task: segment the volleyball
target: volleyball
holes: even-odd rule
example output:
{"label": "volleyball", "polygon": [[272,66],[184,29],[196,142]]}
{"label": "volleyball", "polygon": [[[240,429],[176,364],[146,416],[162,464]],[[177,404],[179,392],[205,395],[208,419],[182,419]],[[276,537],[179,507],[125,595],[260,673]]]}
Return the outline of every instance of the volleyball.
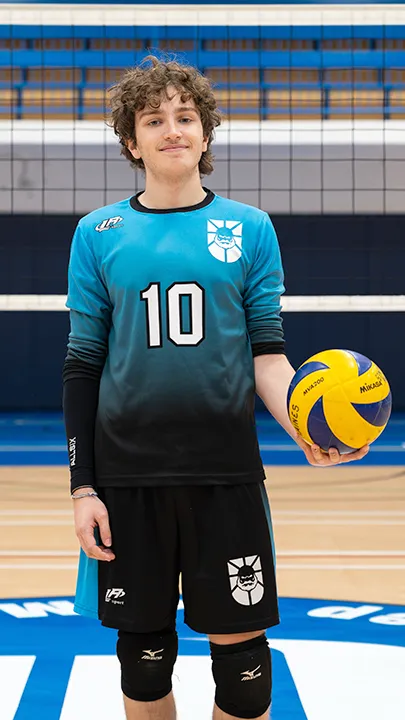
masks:
{"label": "volleyball", "polygon": [[389,383],[381,370],[373,361],[354,351],[338,349],[330,349],[315,354],[299,367],[290,384],[287,399],[288,411],[291,422],[299,434],[306,442],[318,444],[323,451],[327,451],[334,446],[342,455],[351,452],[373,442],[382,433],[390,417],[392,402]]}

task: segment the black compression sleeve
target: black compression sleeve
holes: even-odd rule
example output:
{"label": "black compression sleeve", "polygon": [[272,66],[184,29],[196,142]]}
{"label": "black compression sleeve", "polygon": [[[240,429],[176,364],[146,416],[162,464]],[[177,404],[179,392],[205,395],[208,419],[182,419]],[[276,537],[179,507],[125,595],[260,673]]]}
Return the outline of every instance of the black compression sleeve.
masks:
{"label": "black compression sleeve", "polygon": [[76,359],[67,359],[64,364],[63,371],[63,409],[69,456],[71,487],[71,491],[77,488],[88,485],[95,487],[94,466],[94,437],[95,421],[98,403],[99,387],[102,368]]}
{"label": "black compression sleeve", "polygon": [[253,357],[266,354],[285,354],[285,341],[280,341],[276,342],[265,342],[257,343],[252,345],[252,351]]}

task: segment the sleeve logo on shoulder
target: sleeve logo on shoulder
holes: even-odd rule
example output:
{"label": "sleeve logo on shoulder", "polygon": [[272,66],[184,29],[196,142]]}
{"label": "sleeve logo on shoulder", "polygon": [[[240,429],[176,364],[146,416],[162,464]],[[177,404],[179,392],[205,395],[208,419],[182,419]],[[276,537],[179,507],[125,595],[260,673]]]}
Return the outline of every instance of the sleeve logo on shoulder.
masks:
{"label": "sleeve logo on shoulder", "polygon": [[123,219],[120,215],[115,217],[109,218],[102,221],[97,225],[95,227],[95,231],[102,232],[110,229],[122,227]]}
{"label": "sleeve logo on shoulder", "polygon": [[207,238],[209,251],[214,257],[222,262],[231,263],[236,262],[242,256],[242,222],[234,220],[207,220]]}

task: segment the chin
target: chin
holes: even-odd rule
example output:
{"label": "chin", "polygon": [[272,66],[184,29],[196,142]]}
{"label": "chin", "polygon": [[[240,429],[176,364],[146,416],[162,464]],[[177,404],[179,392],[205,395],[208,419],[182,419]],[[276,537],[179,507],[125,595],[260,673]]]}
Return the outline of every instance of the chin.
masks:
{"label": "chin", "polygon": [[181,174],[186,173],[191,173],[194,169],[196,165],[184,161],[184,158],[178,157],[169,157],[169,162],[165,162],[161,164],[162,170],[174,172]]}

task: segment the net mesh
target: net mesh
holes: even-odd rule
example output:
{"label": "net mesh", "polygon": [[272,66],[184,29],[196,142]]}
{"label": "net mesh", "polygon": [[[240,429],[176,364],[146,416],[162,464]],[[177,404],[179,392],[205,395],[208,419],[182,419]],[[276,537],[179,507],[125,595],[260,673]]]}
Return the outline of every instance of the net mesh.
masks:
{"label": "net mesh", "polygon": [[2,212],[81,213],[122,198],[143,187],[143,174],[134,173],[120,156],[117,140],[103,122],[106,109],[106,88],[117,80],[124,69],[133,66],[149,53],[173,52],[179,60],[195,65],[211,78],[224,119],[215,143],[216,167],[208,182],[214,191],[272,212],[289,213],[402,213],[405,171],[405,8],[401,6],[363,6],[227,7],[69,6],[19,6],[5,4],[0,7],[0,175]]}

